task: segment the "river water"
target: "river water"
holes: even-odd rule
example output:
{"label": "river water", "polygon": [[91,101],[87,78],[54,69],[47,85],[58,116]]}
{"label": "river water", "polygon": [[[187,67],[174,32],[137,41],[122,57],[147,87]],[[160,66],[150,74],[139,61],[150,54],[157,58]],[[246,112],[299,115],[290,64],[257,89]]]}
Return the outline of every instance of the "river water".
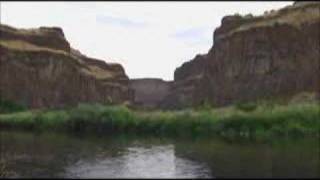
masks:
{"label": "river water", "polygon": [[36,133],[1,130],[1,158],[5,163],[6,171],[9,172],[9,177],[25,177],[30,178],[34,177],[92,178],[203,178],[226,177],[256,177],[260,178],[269,177],[283,177],[298,178],[305,177],[309,178],[320,177],[320,144],[319,139],[304,139],[294,140],[280,139],[274,142],[263,143],[236,141],[236,142],[213,138],[173,139],[149,137],[111,136],[104,137],[88,136],[75,136],[52,133]]}

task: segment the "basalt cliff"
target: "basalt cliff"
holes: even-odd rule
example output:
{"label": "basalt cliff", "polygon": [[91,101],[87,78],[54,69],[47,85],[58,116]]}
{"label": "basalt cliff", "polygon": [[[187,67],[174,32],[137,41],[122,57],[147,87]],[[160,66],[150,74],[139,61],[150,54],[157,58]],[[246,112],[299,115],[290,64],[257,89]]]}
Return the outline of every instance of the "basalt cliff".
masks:
{"label": "basalt cliff", "polygon": [[238,15],[231,16],[227,16],[222,19],[221,26],[214,31],[213,41],[213,45],[207,54],[197,56],[174,71],[174,80],[171,91],[164,101],[163,107],[177,108],[200,105],[204,103],[208,103],[217,106],[222,106],[239,102],[255,101],[261,99],[291,97],[302,92],[311,92],[319,95],[320,83],[320,2],[297,2],[292,5],[288,6],[276,11],[265,12],[264,15],[255,17],[251,15],[242,16]]}
{"label": "basalt cliff", "polygon": [[0,25],[0,97],[26,106],[31,108],[52,107],[62,107],[75,105],[81,103],[88,103],[95,102],[111,104],[117,104],[131,101],[132,97],[132,92],[129,88],[129,80],[122,66],[117,64],[106,63],[103,61],[88,57],[73,49],[64,36],[62,29],[54,27],[41,27],[37,29],[18,29],[4,25]]}
{"label": "basalt cliff", "polygon": [[154,78],[143,78],[139,79],[131,79],[129,84],[130,90],[131,88],[134,94],[133,97],[132,105],[136,107],[148,108],[151,109],[155,108],[159,108],[161,104],[168,95],[171,90],[172,85],[172,82]]}
{"label": "basalt cliff", "polygon": [[158,79],[135,79],[129,80],[122,66],[118,64],[113,64],[85,56],[78,51],[72,48],[64,36],[62,29],[55,27],[41,27],[37,29],[17,29],[4,25],[0,25],[0,97],[32,108],[51,107],[61,107],[83,103],[128,104],[141,107],[170,109],[200,106],[205,103],[215,106],[223,106],[240,102],[248,102],[271,98],[291,98],[300,93],[309,92],[320,95],[320,2],[295,2],[294,4],[275,11],[266,12],[260,16],[247,15],[243,16],[237,15],[227,16],[222,19],[221,26],[215,29],[213,36],[213,45],[207,54],[197,55],[191,60],[176,69],[174,73],[174,81],[169,82]]}

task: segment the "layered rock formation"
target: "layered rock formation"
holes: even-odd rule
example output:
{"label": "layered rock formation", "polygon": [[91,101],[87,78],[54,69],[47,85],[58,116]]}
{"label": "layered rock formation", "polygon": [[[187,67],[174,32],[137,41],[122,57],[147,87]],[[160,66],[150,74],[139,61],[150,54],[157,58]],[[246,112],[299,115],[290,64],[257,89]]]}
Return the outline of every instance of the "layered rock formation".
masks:
{"label": "layered rock formation", "polygon": [[108,103],[122,103],[126,101],[131,101],[132,93],[128,86],[129,81],[121,65],[117,64],[106,63],[103,61],[87,57],[83,55],[79,52],[71,48],[64,36],[63,31],[59,28],[54,27],[50,28],[46,27],[41,27],[38,29],[17,29],[4,25],[0,25],[0,97],[34,108],[47,107],[62,107],[68,105],[75,105],[79,103],[89,103],[93,102]]}
{"label": "layered rock formation", "polygon": [[169,94],[171,87],[171,82],[168,82],[161,79],[147,78],[143,78],[145,79],[131,79],[130,82],[130,87],[133,91],[134,92],[134,96],[133,105],[137,107],[150,108],[156,108],[160,107],[161,104],[165,97]]}
{"label": "layered rock formation", "polygon": [[52,27],[42,27],[38,29],[17,29],[0,24],[0,97],[35,108],[42,107],[62,107],[68,105],[75,105],[82,102],[87,103],[95,102],[106,103],[122,103],[128,101],[133,102],[135,106],[166,108],[179,108],[191,106],[196,106],[207,103],[217,106],[221,106],[239,102],[254,101],[267,98],[291,97],[302,92],[313,92],[320,93],[320,2],[296,2],[292,5],[276,11],[265,12],[264,15],[255,17],[251,15],[242,16],[238,15],[224,17],[220,26],[214,32],[213,40],[214,44],[207,54],[197,55],[190,61],[185,63],[174,72],[174,82],[167,82],[157,79],[138,79],[129,81],[121,65],[107,63],[103,61],[87,57],[71,47],[60,28]]}
{"label": "layered rock formation", "polygon": [[232,16],[227,16],[222,19],[221,26],[214,31],[214,44],[207,54],[203,55],[198,55],[192,60],[185,63],[175,71],[172,90],[166,99],[166,103],[165,107],[172,107],[172,108],[201,105],[202,103],[207,102],[216,106],[222,106],[237,102],[253,101],[266,98],[286,97],[290,97],[300,92],[319,92],[320,77],[319,73],[320,63],[320,3],[316,2],[303,2],[292,5],[276,11],[265,12],[264,16],[253,17],[252,15],[242,16],[238,15]]}

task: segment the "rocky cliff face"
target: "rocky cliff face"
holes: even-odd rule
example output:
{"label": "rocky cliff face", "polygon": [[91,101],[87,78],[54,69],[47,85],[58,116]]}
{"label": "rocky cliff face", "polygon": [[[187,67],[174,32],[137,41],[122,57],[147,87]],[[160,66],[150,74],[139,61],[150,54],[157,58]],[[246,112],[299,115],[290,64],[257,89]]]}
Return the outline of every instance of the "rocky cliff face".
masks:
{"label": "rocky cliff face", "polygon": [[131,79],[130,82],[130,87],[134,93],[134,96],[133,105],[138,107],[149,108],[157,108],[161,106],[161,104],[165,98],[169,93],[171,88],[171,82],[164,81],[161,79],[146,78],[142,79]]}
{"label": "rocky cliff face", "polygon": [[132,97],[132,93],[128,86],[129,81],[121,65],[117,64],[110,64],[103,61],[87,57],[83,55],[79,52],[71,48],[64,36],[63,31],[59,28],[54,28],[42,27],[38,29],[17,29],[0,24],[0,97],[34,108],[47,107],[62,107],[68,105],[75,105],[79,103],[89,103],[93,102],[108,103],[122,103],[126,101],[130,101]]}
{"label": "rocky cliff face", "polygon": [[262,16],[254,17],[250,15],[244,16],[227,16],[222,19],[221,26],[214,31],[214,44],[207,54],[203,55],[198,55],[192,60],[185,63],[175,71],[174,78],[173,89],[166,100],[166,107],[178,107],[193,106],[208,102],[217,106],[225,105],[236,102],[253,101],[258,99],[280,97],[289,97],[301,92],[319,92],[320,76],[319,77],[320,63],[320,3],[316,2],[295,3],[295,4],[276,11],[267,12]]}

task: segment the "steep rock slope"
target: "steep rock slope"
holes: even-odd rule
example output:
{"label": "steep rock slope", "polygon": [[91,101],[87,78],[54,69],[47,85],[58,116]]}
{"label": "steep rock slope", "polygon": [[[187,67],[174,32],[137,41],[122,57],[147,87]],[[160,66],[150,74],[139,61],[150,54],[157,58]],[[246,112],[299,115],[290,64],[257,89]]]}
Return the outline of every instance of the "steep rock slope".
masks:
{"label": "steep rock slope", "polygon": [[71,48],[64,36],[62,29],[54,27],[41,27],[37,29],[17,29],[4,25],[0,25],[0,97],[32,108],[51,107],[63,107],[69,105],[75,105],[79,103],[91,103],[95,102],[106,103],[121,103],[132,100],[132,93],[128,86],[128,79],[121,65],[106,63],[103,61],[87,57],[83,55],[79,52]]}
{"label": "steep rock slope", "polygon": [[177,108],[181,107],[202,105],[205,102],[218,106],[226,105],[237,102],[254,101],[259,99],[283,97],[289,98],[301,92],[314,92],[319,93],[320,75],[320,3],[316,2],[298,2],[293,5],[274,11],[267,12],[262,16],[252,17],[252,15],[242,16],[238,15],[232,16],[227,16],[222,19],[221,26],[214,31],[214,44],[207,54],[203,55],[198,55],[192,60],[185,63],[175,71],[174,78],[173,89],[170,94],[166,99],[165,107]]}
{"label": "steep rock slope", "polygon": [[130,83],[130,87],[134,93],[134,96],[133,105],[138,107],[149,108],[158,108],[161,104],[163,100],[168,94],[170,92],[171,86],[171,82],[165,81],[161,79],[149,78],[145,78],[141,79],[131,79],[129,85]]}

